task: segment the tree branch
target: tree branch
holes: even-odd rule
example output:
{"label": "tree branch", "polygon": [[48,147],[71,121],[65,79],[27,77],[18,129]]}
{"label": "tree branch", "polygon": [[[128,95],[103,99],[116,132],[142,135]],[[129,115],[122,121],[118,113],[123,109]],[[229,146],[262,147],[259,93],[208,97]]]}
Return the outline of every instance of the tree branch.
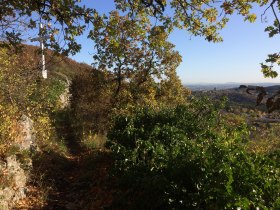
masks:
{"label": "tree branch", "polygon": [[278,22],[278,28],[280,34],[280,22],[277,15],[276,14],[273,4],[276,2],[276,0],[273,1],[274,3],[271,3],[271,6],[272,10],[277,22]]}

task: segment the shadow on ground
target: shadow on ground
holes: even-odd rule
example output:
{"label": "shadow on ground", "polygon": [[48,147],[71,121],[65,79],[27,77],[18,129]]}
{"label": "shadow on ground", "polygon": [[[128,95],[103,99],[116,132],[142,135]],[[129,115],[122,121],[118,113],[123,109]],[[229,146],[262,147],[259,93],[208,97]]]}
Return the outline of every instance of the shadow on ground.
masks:
{"label": "shadow on ground", "polygon": [[[51,150],[40,152],[33,159],[33,170],[32,174],[35,174],[34,183],[45,191],[45,203],[41,209],[77,210],[82,209],[92,209],[96,210],[100,209],[111,209],[110,206],[113,199],[114,190],[114,185],[112,180],[109,176],[109,171],[112,165],[112,158],[109,152],[98,150],[87,150],[86,148],[82,147],[74,131],[71,127],[68,111],[62,111],[55,114],[54,124],[58,138],[64,140],[68,150],[68,154],[61,154]],[[38,209],[38,207],[30,208],[28,209]]]}

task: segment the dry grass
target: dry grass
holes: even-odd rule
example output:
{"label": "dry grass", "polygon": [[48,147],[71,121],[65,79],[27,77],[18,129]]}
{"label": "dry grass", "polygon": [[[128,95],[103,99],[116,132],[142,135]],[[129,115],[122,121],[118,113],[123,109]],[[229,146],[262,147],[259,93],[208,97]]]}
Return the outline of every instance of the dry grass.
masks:
{"label": "dry grass", "polygon": [[250,141],[248,145],[248,149],[254,152],[259,153],[265,153],[274,151],[280,149],[280,124],[275,124],[273,125],[269,124],[267,125],[260,125],[260,126],[255,129],[257,130],[252,131],[251,136],[252,141]]}
{"label": "dry grass", "polygon": [[105,134],[95,133],[90,132],[87,134],[84,133],[81,142],[81,144],[87,148],[88,149],[103,149],[107,140],[107,138]]}

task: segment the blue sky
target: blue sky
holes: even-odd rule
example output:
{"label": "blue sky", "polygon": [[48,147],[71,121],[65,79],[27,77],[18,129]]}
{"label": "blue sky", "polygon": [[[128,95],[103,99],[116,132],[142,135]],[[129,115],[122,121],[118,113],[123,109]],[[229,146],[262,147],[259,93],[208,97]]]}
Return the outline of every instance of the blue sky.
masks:
{"label": "blue sky", "polygon": [[[272,38],[268,38],[268,34],[264,32],[265,27],[270,23],[262,23],[260,17],[253,23],[244,22],[241,16],[233,15],[226,27],[221,32],[225,42],[219,43],[209,43],[200,37],[191,37],[186,31],[180,30],[176,30],[171,34],[170,41],[175,44],[177,49],[183,57],[183,61],[178,69],[178,74],[184,84],[197,83],[215,83],[238,82],[244,83],[259,82],[275,82],[280,83],[280,77],[275,79],[265,79],[260,71],[260,63],[264,61],[268,53],[272,53],[279,52],[280,42],[279,36]],[[93,60],[92,55],[94,51],[93,47],[94,45],[92,41],[86,39],[86,35],[78,38],[79,43],[83,45],[81,52],[71,58],[81,62],[91,64]],[[113,0],[82,0],[82,2],[88,6],[95,8],[100,12],[106,13],[114,8]],[[260,16],[265,8],[256,8],[254,12]]]}

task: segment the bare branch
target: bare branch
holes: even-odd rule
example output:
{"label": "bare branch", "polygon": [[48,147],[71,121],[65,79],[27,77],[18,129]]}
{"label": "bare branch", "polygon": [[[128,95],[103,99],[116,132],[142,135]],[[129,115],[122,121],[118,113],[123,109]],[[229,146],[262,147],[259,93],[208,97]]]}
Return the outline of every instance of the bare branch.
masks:
{"label": "bare branch", "polygon": [[[278,27],[280,33],[280,22],[274,8],[273,4],[271,2],[271,6],[272,10],[277,22],[278,22]],[[272,1],[275,3],[276,1],[277,0]]]}

